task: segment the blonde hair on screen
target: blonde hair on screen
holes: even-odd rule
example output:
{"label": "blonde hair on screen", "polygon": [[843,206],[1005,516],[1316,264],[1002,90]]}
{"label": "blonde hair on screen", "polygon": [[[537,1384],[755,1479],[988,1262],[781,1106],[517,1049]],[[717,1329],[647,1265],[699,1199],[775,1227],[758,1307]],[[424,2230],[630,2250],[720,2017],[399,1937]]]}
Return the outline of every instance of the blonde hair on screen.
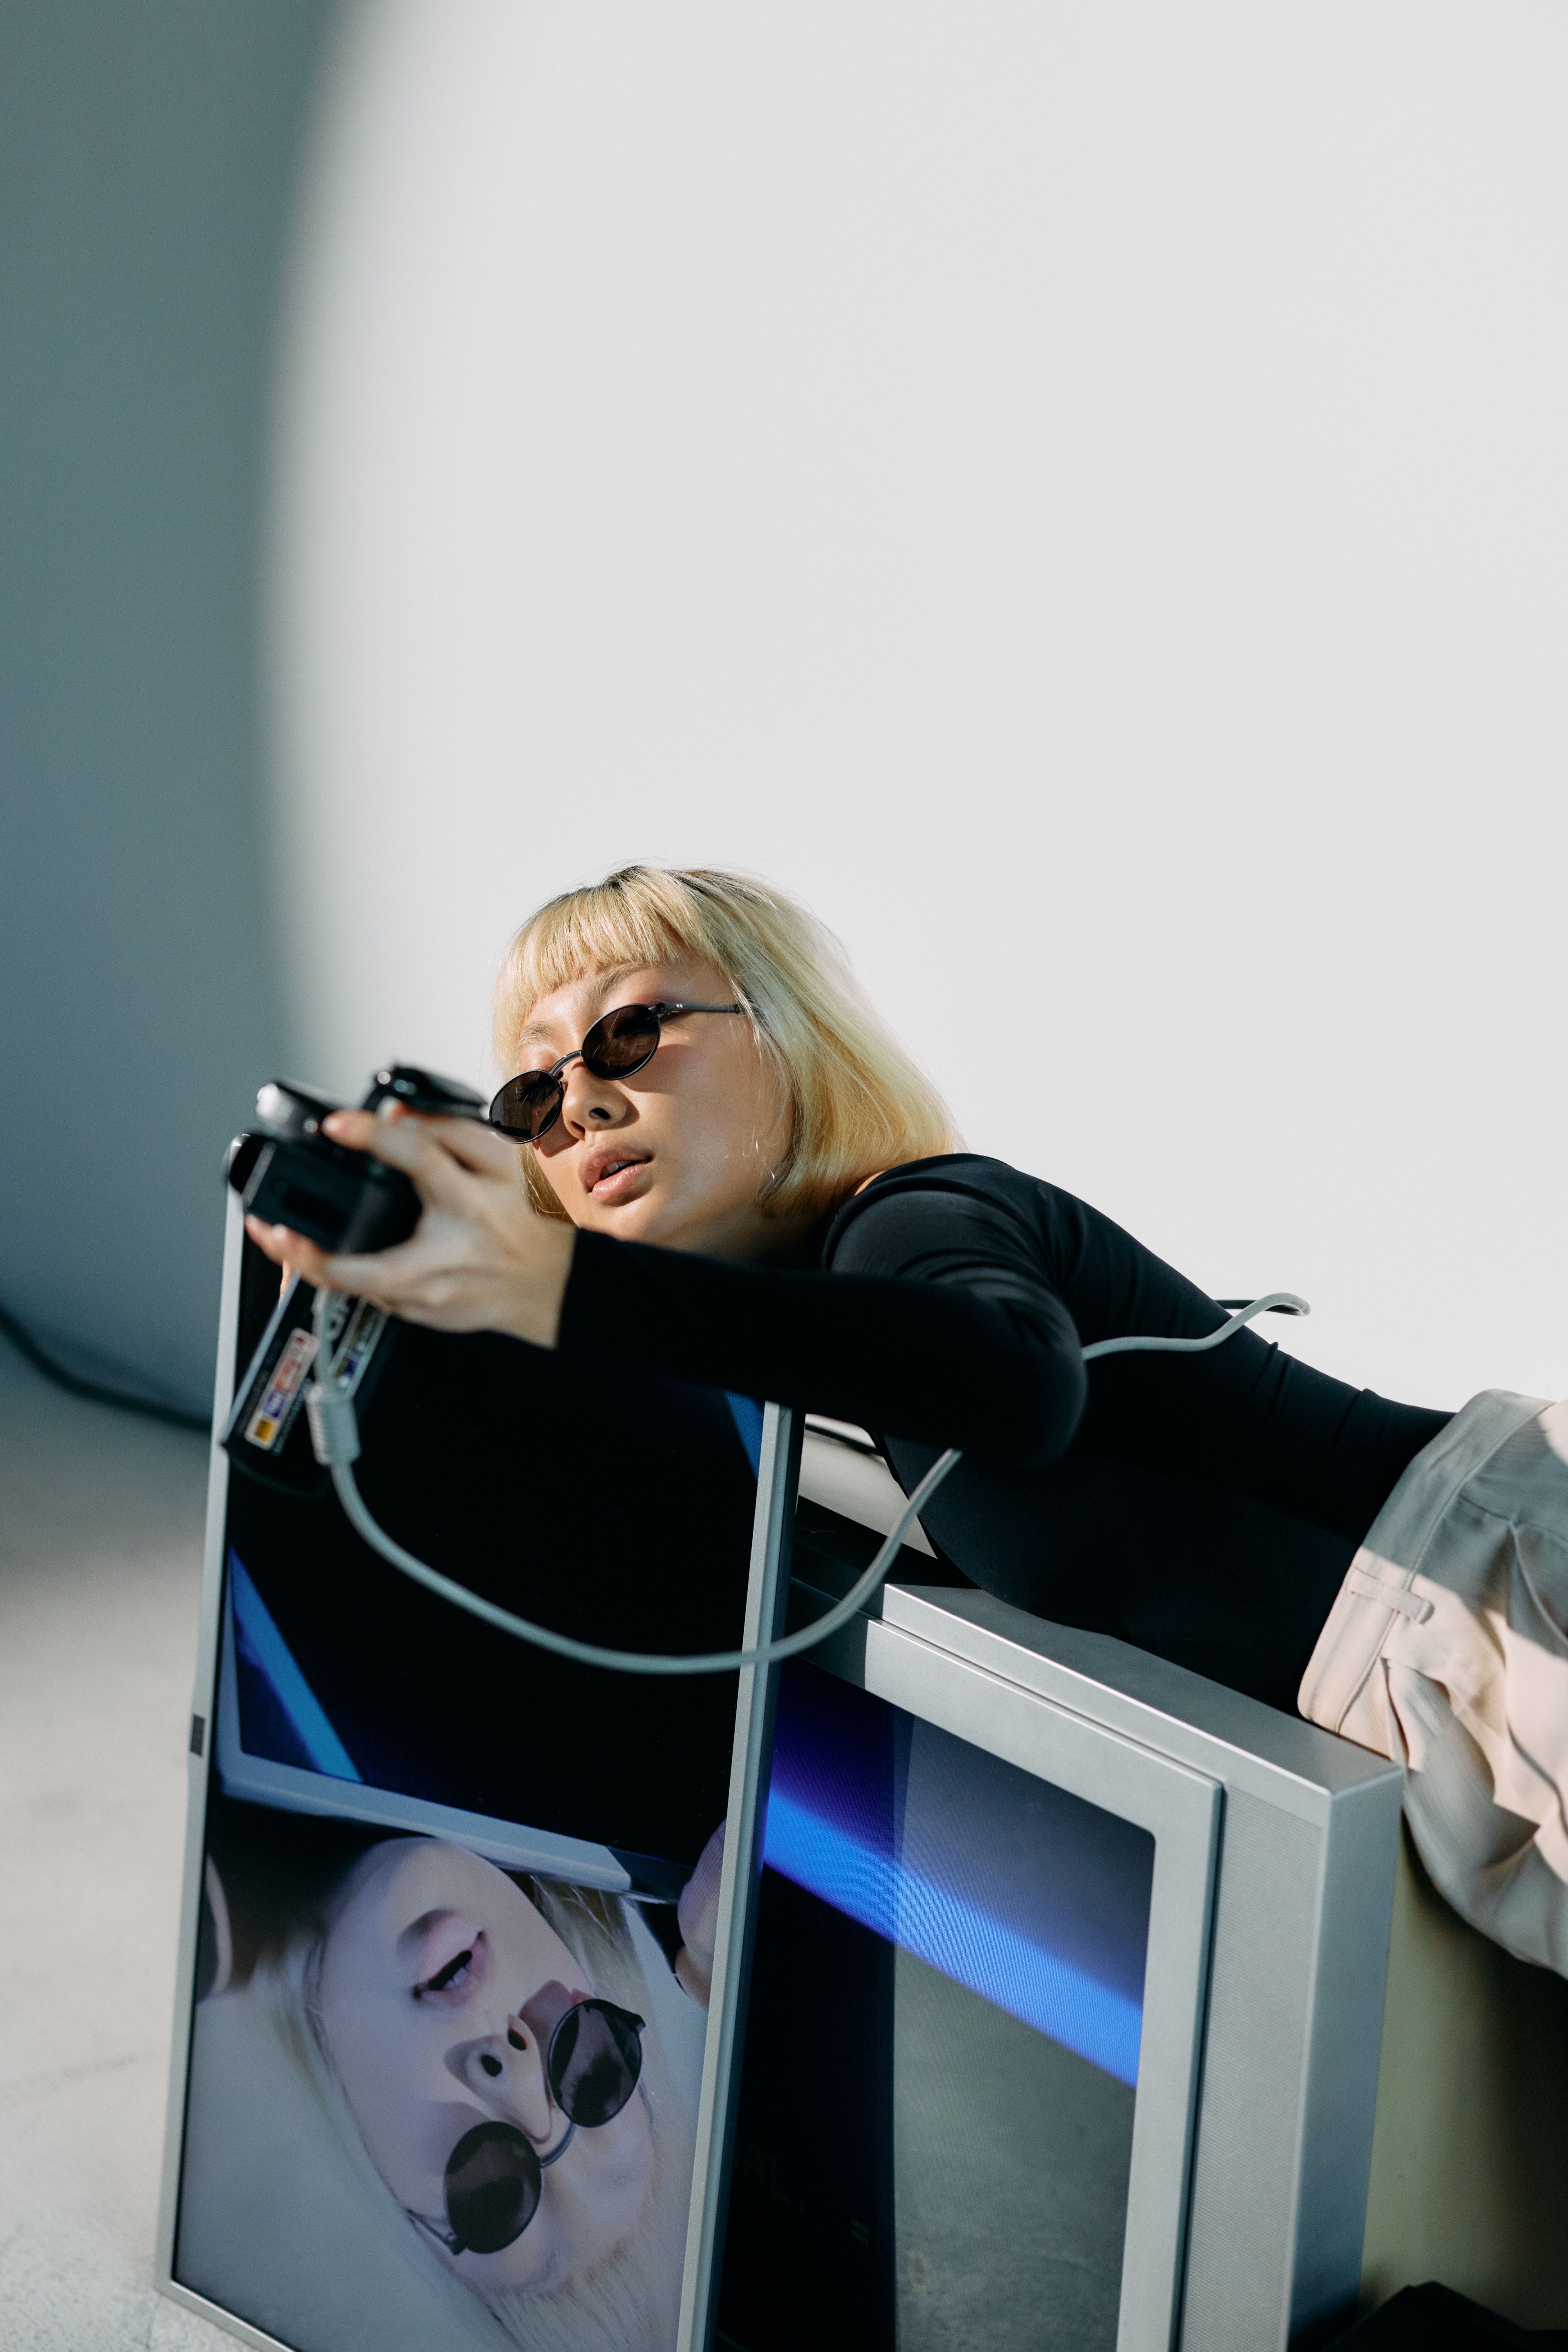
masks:
{"label": "blonde hair on screen", "polygon": [[[540,999],[589,973],[698,961],[717,968],[731,996],[746,1009],[761,1050],[772,1060],[789,1091],[791,1138],[784,1159],[772,1172],[761,1205],[766,1214],[826,1213],[878,1171],[958,1149],[958,1137],[943,1100],[862,996],[839,941],[805,908],[758,879],[728,871],[635,865],[547,902],[521,927],[501,966],[495,1003],[494,1037],[498,1060],[508,1076],[518,1070],[521,1032]],[[563,1220],[565,1213],[530,1150],[522,1152],[522,1171],[530,1198],[542,1213]]]}
{"label": "blonde hair on screen", "polygon": [[[679,2302],[692,2153],[691,2119],[679,2093],[657,2030],[647,2032],[637,2092],[649,2114],[652,2172],[643,2211],[620,2246],[552,2288],[489,2286],[462,2277],[406,2214],[377,2170],[360,2132],[331,2053],[321,2011],[321,1976],[331,1924],[355,1874],[352,1869],[325,1906],[301,1921],[281,1953],[261,1962],[255,1979],[264,2016],[303,2082],[318,2120],[343,2162],[342,2184],[382,2225],[388,2251],[451,2324],[454,2338],[499,2352],[661,2352],[673,2341]],[[577,1959],[593,1991],[654,2019],[657,2006],[633,1940],[627,1906],[619,1896],[522,1873],[506,1873]]]}

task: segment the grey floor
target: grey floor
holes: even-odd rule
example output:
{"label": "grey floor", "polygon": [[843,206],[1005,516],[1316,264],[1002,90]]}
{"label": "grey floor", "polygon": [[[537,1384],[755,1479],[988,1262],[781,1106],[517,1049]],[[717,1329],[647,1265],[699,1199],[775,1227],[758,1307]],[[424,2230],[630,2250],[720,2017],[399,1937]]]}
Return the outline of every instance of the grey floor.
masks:
{"label": "grey floor", "polygon": [[897,1958],[894,2092],[900,2352],[1115,2352],[1135,2093],[1094,2066],[906,1952]]}
{"label": "grey floor", "polygon": [[151,2282],[170,2032],[206,1449],[199,1439],[60,1395],[20,1364],[0,1339],[0,2343],[10,2352],[188,2352],[234,2340],[157,2295]]}

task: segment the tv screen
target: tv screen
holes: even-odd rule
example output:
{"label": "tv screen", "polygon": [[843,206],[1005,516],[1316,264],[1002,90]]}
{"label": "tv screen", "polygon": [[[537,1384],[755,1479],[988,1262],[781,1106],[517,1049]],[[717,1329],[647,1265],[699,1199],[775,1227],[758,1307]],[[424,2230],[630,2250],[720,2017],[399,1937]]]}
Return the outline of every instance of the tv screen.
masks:
{"label": "tv screen", "polygon": [[720,2309],[721,2341],[738,2352],[784,2352],[810,2341],[822,2311],[842,2312],[843,2341],[902,2352],[1026,2351],[1043,2345],[1110,2352],[1117,2336],[1155,1851],[1151,1832],[803,1660],[782,1670]]}
{"label": "tv screen", "polygon": [[[276,1274],[247,1249],[231,1469],[217,1454],[207,1585],[216,1635],[197,1728],[207,1780],[197,1794],[187,2030],[167,2278],[212,2312],[303,2352],[441,2352],[483,2343],[674,2352],[701,2150],[701,2122],[737,1713],[752,1675],[641,1677],[561,1660],[489,1626],[409,1580],[361,1541],[314,1467],[300,1418],[258,1407],[288,1385],[252,1352],[300,1355],[309,1303],[278,1302]],[[620,1364],[590,1380],[521,1344],[389,1328],[363,1410],[360,1487],[374,1517],[421,1559],[506,1608],[597,1644],[679,1654],[741,1645],[756,1542],[765,1410],[752,1400],[655,1380]]]}

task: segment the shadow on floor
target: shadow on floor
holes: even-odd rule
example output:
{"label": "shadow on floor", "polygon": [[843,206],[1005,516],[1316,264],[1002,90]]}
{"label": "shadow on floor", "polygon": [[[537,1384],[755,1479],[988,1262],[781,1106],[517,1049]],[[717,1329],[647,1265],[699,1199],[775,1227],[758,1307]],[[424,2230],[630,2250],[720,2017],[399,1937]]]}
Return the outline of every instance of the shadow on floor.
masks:
{"label": "shadow on floor", "polygon": [[168,2066],[206,1459],[203,1440],[62,1395],[0,1347],[0,2339],[14,2352],[191,2352],[233,2340],[156,2294],[151,2282]]}

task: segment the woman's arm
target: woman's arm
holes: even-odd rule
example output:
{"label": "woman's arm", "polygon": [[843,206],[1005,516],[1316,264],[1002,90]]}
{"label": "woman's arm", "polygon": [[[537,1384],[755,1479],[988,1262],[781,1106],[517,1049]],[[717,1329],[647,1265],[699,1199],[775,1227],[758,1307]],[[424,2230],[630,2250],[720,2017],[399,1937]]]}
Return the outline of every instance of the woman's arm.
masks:
{"label": "woman's arm", "polygon": [[327,1125],[334,1139],[374,1154],[411,1176],[426,1211],[411,1240],[374,1255],[332,1257],[283,1228],[249,1227],[267,1252],[312,1283],[361,1295],[405,1319],[452,1331],[492,1329],[595,1366],[629,1360],[648,1370],[812,1409],[900,1437],[988,1454],[1052,1460],[1072,1439],[1087,1394],[1077,1331],[1015,1220],[991,1202],[939,1189],[868,1197],[830,1272],[768,1270],[581,1232],[538,1216],[518,1185],[515,1146],[469,1122],[339,1113]]}
{"label": "woman's arm", "polygon": [[639,1368],[800,1406],[898,1435],[984,1454],[1052,1458],[1068,1445],[1082,1412],[1086,1380],[1075,1332],[1060,1303],[1044,1290],[1026,1312],[948,1281],[754,1268],[579,1233],[561,1316],[558,1344],[563,1353],[584,1364],[629,1356]]}

